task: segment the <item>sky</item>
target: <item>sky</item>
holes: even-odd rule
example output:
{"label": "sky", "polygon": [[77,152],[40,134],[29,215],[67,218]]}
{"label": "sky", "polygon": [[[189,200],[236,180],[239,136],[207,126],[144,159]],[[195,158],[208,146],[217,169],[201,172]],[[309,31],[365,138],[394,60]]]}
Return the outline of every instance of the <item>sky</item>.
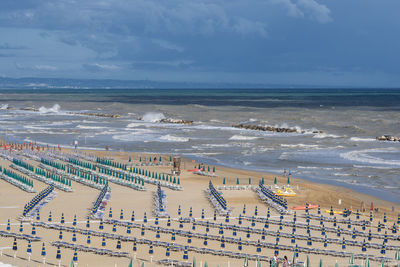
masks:
{"label": "sky", "polygon": [[400,0],[171,0],[167,1],[149,0],[0,0],[0,77],[48,77],[90,79],[107,79],[173,81],[322,85],[327,86],[367,86],[400,87]]}

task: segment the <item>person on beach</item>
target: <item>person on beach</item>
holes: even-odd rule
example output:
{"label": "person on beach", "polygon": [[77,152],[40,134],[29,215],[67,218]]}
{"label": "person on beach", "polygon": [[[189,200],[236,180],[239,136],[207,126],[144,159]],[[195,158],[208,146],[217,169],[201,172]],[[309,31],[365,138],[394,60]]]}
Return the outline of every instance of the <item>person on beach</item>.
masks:
{"label": "person on beach", "polygon": [[283,267],[289,267],[290,266],[290,262],[289,262],[287,257],[285,254],[283,262]]}

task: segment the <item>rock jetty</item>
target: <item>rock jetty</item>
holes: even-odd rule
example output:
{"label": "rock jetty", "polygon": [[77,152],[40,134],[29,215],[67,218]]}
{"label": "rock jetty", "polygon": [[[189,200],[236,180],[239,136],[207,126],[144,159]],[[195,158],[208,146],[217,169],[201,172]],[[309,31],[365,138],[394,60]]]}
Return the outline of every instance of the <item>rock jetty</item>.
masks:
{"label": "rock jetty", "polygon": [[189,125],[193,123],[194,122],[190,120],[176,119],[169,118],[165,118],[158,121],[161,123],[165,123],[182,124]]}
{"label": "rock jetty", "polygon": [[393,136],[389,135],[383,135],[375,138],[377,139],[375,140],[382,141],[391,141],[396,142],[396,141],[400,142],[400,137]]}
{"label": "rock jetty", "polygon": [[122,116],[118,114],[113,114],[99,113],[95,113],[81,112],[77,113],[73,112],[67,112],[70,114],[78,115],[91,116],[98,117],[115,118],[119,118]]}
{"label": "rock jetty", "polygon": [[[273,126],[264,126],[248,124],[235,124],[231,127],[237,128],[251,130],[268,131],[272,132],[285,133],[297,133],[304,134],[305,132],[304,130],[300,131],[298,129],[294,128],[275,127]],[[317,134],[319,133],[323,133],[323,131],[317,130],[316,130],[311,133]]]}

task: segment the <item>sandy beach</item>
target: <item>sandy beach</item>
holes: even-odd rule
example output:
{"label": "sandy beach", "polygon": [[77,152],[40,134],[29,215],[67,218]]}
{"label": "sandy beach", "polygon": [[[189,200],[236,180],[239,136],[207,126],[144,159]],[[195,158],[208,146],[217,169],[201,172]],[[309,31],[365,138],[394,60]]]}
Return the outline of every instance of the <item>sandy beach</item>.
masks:
{"label": "sandy beach", "polygon": [[[266,185],[273,185],[275,175],[216,166],[216,177],[199,176],[188,171],[196,167],[199,163],[185,157],[182,161],[182,172],[179,178],[184,191],[177,191],[165,188],[167,203],[167,211],[171,218],[171,228],[179,229],[179,217],[189,217],[189,209],[193,209],[193,217],[203,221],[213,222],[214,209],[206,197],[205,191],[211,179],[216,188],[223,185],[224,177],[226,185],[235,186],[238,178],[240,185],[248,185],[250,176],[252,184],[255,188],[263,177]],[[298,195],[294,197],[287,197],[289,207],[303,205],[307,203],[320,205],[323,215],[328,216],[324,211],[332,206],[336,210],[349,209],[353,211],[360,209],[361,202],[365,202],[366,212],[361,214],[361,218],[368,219],[370,202],[380,211],[374,213],[373,226],[383,219],[383,213],[387,214],[388,221],[387,226],[391,227],[400,212],[400,206],[380,199],[339,187],[313,183],[292,177],[291,186]],[[70,193],[55,189],[57,196],[40,210],[41,221],[46,222],[51,211],[54,223],[58,224],[63,213],[66,221],[65,226],[71,226],[75,214],[78,220],[77,228],[85,229],[86,219],[89,210],[100,191],[73,181],[72,186],[74,192]],[[149,219],[146,225],[154,225],[153,204],[153,195],[157,186],[150,184],[146,184],[147,191],[139,191],[110,182],[111,198],[106,208],[105,217],[108,217],[108,209],[112,206],[113,218],[119,219],[121,208],[124,213],[124,220],[129,221],[133,210],[135,214],[135,222],[142,223],[145,211]],[[28,263],[26,250],[27,242],[23,240],[18,240],[17,258],[13,257],[14,253],[11,249],[13,238],[0,238],[0,247],[10,247],[10,249],[4,249],[0,261],[15,266],[53,266],[59,264],[55,257],[57,249],[49,243],[58,240],[59,231],[37,227],[37,236],[41,237],[46,246],[46,265],[43,265],[43,258],[40,254],[43,242],[32,242],[32,257]],[[11,232],[19,232],[19,221],[24,205],[36,194],[28,193],[0,179],[0,229],[5,231],[8,219],[12,220]],[[268,207],[252,189],[245,190],[220,190],[228,205],[232,210],[230,222],[225,223],[225,217],[218,216],[217,223],[229,224],[237,224],[237,218],[242,212],[245,203],[248,216],[253,216],[256,206],[260,217],[266,217]],[[138,266],[143,262],[148,266],[158,266],[156,261],[166,258],[165,248],[155,246],[151,261],[148,245],[138,244],[136,255],[132,252],[133,242],[122,242],[121,250],[136,258],[132,266]],[[121,258],[102,256],[84,252],[78,252],[78,266],[129,266],[130,257]],[[205,254],[189,252],[189,262],[195,257],[198,264],[206,262],[211,266],[243,266],[244,260]],[[84,151],[102,157],[111,157],[121,163],[130,164],[129,157],[138,164],[139,153],[104,151]],[[117,234],[141,237],[152,240],[171,241],[171,235],[162,233],[159,239],[155,239],[156,231],[146,230],[142,237],[138,228],[132,228],[132,234],[126,234],[126,227],[117,227]],[[350,259],[322,255],[310,254],[311,266],[315,266],[321,258],[326,266],[334,266],[337,261],[343,267]],[[73,256],[73,249],[62,249],[62,266],[68,266]],[[171,166],[143,166],[144,169],[161,173],[171,173]],[[199,225],[193,231],[190,223],[184,223],[182,230],[205,233],[205,227]],[[237,236],[245,240],[260,240],[260,235],[252,234],[250,238],[246,238],[245,233],[239,231]],[[242,226],[262,229],[265,224],[258,222],[251,226],[250,221],[244,220]],[[107,239],[106,249],[116,250],[117,240]],[[91,247],[100,247],[102,237],[92,236]],[[39,192],[48,186],[34,179],[34,189]],[[220,241],[209,239],[208,248],[220,249]],[[243,253],[256,254],[256,246],[243,246]],[[277,183],[279,187],[287,185],[287,177],[277,176]],[[77,234],[77,244],[86,245],[86,235]],[[187,245],[187,237],[177,235],[175,243]],[[190,246],[203,247],[203,239],[194,238]],[[347,246],[346,252],[360,253],[362,248],[355,246]],[[275,253],[273,249],[263,248],[260,254],[270,257]],[[63,241],[71,242],[72,232],[63,231]],[[237,244],[226,243],[224,250],[237,251]],[[183,253],[172,251],[171,258],[181,261]],[[281,250],[279,257],[287,256],[291,260],[294,252]],[[340,244],[329,244],[328,249],[342,251]],[[98,231],[99,221],[91,221],[90,229]],[[32,227],[28,223],[24,223],[24,233],[30,233]],[[2,167],[7,167],[12,163],[2,158],[0,162]],[[279,214],[274,209],[270,209],[271,218],[279,218]],[[265,242],[275,243],[275,236],[267,235]],[[323,242],[313,242],[312,248],[323,248]],[[280,244],[290,245],[290,238],[281,238]],[[105,224],[103,232],[111,232],[113,225]],[[369,254],[380,255],[379,249],[368,249]],[[208,235],[218,235],[218,228],[211,228]],[[298,222],[306,222],[300,216],[305,211],[297,211]],[[400,241],[389,240],[388,245],[400,246]],[[385,255],[393,259],[395,250],[388,250]],[[297,240],[297,245],[307,247],[306,240]],[[277,231],[279,226],[271,223],[268,230]],[[24,159],[26,162],[38,167],[38,161]],[[299,261],[305,262],[307,255],[300,252]],[[166,227],[167,219],[160,219],[159,226]],[[291,227],[284,227],[281,232],[291,233]],[[232,236],[231,230],[225,230],[224,237]],[[321,236],[320,231],[312,231],[312,236]],[[182,207],[182,216],[178,215],[178,206]],[[285,220],[291,221],[292,215],[285,215]],[[312,220],[312,225],[319,225],[319,220]],[[299,228],[297,234],[305,233],[305,229]],[[327,237],[335,237],[336,233],[327,233]],[[205,219],[201,220],[202,209],[204,209]],[[269,266],[268,262],[262,262],[261,266]],[[141,158],[148,155],[144,153],[140,153]],[[255,266],[255,262],[250,261],[250,266]],[[164,155],[163,159],[167,162],[168,156]],[[312,210],[310,214],[316,214],[317,210]],[[375,234],[376,227],[370,227]],[[67,149],[61,149],[65,152],[72,152]],[[341,228],[348,229],[344,223]],[[357,237],[358,241],[362,241],[362,237]],[[333,223],[325,223],[327,227]],[[355,261],[361,263],[361,259]],[[345,238],[350,240],[351,236]]]}

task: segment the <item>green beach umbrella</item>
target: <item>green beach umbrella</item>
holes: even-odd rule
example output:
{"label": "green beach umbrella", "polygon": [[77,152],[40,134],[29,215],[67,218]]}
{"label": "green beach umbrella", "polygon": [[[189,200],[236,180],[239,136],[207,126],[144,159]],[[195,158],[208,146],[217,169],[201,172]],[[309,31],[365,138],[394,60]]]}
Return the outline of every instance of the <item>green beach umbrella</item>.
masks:
{"label": "green beach umbrella", "polygon": [[293,255],[292,261],[293,265],[296,261],[296,250]]}
{"label": "green beach umbrella", "polygon": [[224,176],[223,182],[224,186],[226,184],[226,180]]}
{"label": "green beach umbrella", "polygon": [[239,178],[238,177],[236,183],[238,186],[239,182]]}
{"label": "green beach umbrella", "polygon": [[351,264],[354,264],[354,254],[352,254],[349,260],[350,265]]}
{"label": "green beach umbrella", "polygon": [[323,266],[322,259],[320,259],[319,267],[322,267]]}
{"label": "green beach umbrella", "polygon": [[144,261],[143,263],[142,261],[141,267],[145,267]]}
{"label": "green beach umbrella", "polygon": [[336,261],[335,266],[335,267],[339,267],[338,263]]}
{"label": "green beach umbrella", "polygon": [[290,176],[288,176],[287,183],[289,186],[290,182]]}
{"label": "green beach umbrella", "polygon": [[259,258],[257,258],[257,265],[255,266],[260,267],[261,267],[261,263]]}
{"label": "green beach umbrella", "polygon": [[277,184],[277,178],[275,176],[274,180],[274,184]]}
{"label": "green beach umbrella", "polygon": [[196,267],[196,260],[194,256],[193,258],[192,267]]}
{"label": "green beach umbrella", "polygon": [[310,267],[311,266],[310,263],[309,255],[307,255],[306,262],[306,267]]}
{"label": "green beach umbrella", "polygon": [[208,263],[206,261],[204,264],[204,267],[208,267]]}
{"label": "green beach umbrella", "polygon": [[70,267],[75,267],[74,261],[72,260],[71,259]]}
{"label": "green beach umbrella", "polygon": [[129,266],[127,267],[133,267],[133,261],[132,257],[131,257]]}
{"label": "green beach umbrella", "polygon": [[245,258],[243,267],[244,265],[244,267],[248,267],[249,265],[248,259],[246,254]]}

